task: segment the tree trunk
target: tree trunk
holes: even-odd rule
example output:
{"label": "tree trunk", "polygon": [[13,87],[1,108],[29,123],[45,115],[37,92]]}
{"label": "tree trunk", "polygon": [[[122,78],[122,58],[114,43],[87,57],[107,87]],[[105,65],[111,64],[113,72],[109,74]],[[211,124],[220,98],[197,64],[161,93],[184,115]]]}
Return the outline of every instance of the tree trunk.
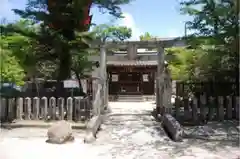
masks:
{"label": "tree trunk", "polygon": [[58,80],[63,81],[61,80],[65,80],[69,78],[70,78],[71,66],[71,56],[68,50],[64,49],[61,55],[60,56],[59,72],[58,73]]}
{"label": "tree trunk", "polygon": [[72,70],[75,74],[78,81],[79,85],[80,92],[84,94],[84,96],[85,96],[87,92],[84,92],[83,89],[81,82],[81,78],[77,70],[73,69]]}
{"label": "tree trunk", "polygon": [[74,71],[79,84],[80,93],[81,92],[83,92],[83,88],[81,82],[81,78],[77,71]]}

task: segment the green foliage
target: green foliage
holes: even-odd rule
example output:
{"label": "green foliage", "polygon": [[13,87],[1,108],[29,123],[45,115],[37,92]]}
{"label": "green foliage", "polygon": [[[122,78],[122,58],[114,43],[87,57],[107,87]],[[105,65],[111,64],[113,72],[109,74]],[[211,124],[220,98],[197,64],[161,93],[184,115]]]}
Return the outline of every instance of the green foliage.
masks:
{"label": "green foliage", "polygon": [[[14,25],[9,25],[7,29],[27,37],[33,44],[35,60],[38,68],[42,75],[46,71],[51,73],[46,76],[52,75],[50,74],[57,72],[57,77],[60,81],[71,77],[71,69],[78,70],[86,70],[79,67],[86,67],[78,64],[78,63],[85,64],[82,60],[89,60],[86,58],[89,54],[90,46],[89,47],[90,42],[94,40],[92,33],[86,32],[88,30],[89,26],[84,23],[86,19],[86,9],[92,6],[90,5],[95,5],[102,10],[106,10],[115,17],[121,17],[121,10],[119,5],[130,3],[130,0],[121,0],[117,1],[107,0],[102,0],[86,1],[76,0],[66,1],[62,0],[58,1],[36,0],[28,0],[27,7],[23,10],[14,9],[14,12],[24,18],[38,25],[38,30],[28,30],[25,28]],[[112,31],[112,34],[121,39],[126,37],[121,35],[116,32]],[[121,29],[126,32],[128,30],[123,28]],[[54,64],[54,67],[50,67],[51,64]],[[77,58],[81,61],[76,61]]]}
{"label": "green foliage", "polygon": [[96,39],[99,39],[104,42],[107,41],[123,41],[127,39],[131,38],[132,34],[132,30],[129,28],[121,26],[114,26],[105,24],[101,24],[93,28],[93,34],[94,34]]}
{"label": "green foliage", "polygon": [[[0,55],[1,59],[0,63],[1,65],[1,80],[2,82],[6,82],[11,83],[9,82],[16,83],[18,85],[22,85],[24,84],[23,80],[24,76],[24,71],[21,67],[18,61],[12,53],[11,51],[5,49],[1,49]],[[3,45],[2,41],[1,40],[1,45]]]}
{"label": "green foliage", "polygon": [[[22,68],[28,72],[28,69],[34,68],[36,61],[34,51],[34,45],[33,41],[29,38],[18,33],[14,32],[9,32],[9,30],[5,30],[4,34],[7,35],[4,37],[4,41],[7,47],[6,49],[7,49],[11,50],[12,54],[17,58]],[[21,19],[21,20],[13,24],[6,25],[5,28],[9,29],[12,28],[21,28],[22,31],[26,33],[26,32],[30,32],[36,30],[30,21]]]}
{"label": "green foliage", "polygon": [[93,0],[93,4],[97,6],[100,10],[102,10],[103,13],[105,9],[109,14],[110,14],[118,18],[121,18],[122,16],[122,12],[120,6],[121,5],[129,4],[129,3],[134,0],[114,0],[116,1],[110,0]]}
{"label": "green foliage", "polygon": [[152,40],[158,37],[152,35],[148,32],[145,33],[139,37],[140,39],[140,41],[145,41]]}
{"label": "green foliage", "polygon": [[193,17],[192,21],[188,22],[188,28],[197,31],[194,35],[189,38],[189,43],[196,51],[199,55],[195,65],[197,72],[195,79],[201,80],[226,81],[239,81],[238,77],[239,71],[238,64],[239,58],[238,49],[239,40],[238,31],[239,23],[238,18],[239,10],[237,9],[239,5],[237,0],[224,0],[220,1],[214,0],[186,0],[181,3],[182,9],[181,8],[182,13]]}
{"label": "green foliage", "polygon": [[170,67],[171,75],[173,80],[181,80],[183,81],[188,80],[192,78],[194,73],[194,65],[196,61],[197,57],[196,51],[184,48],[179,48],[172,48],[166,49],[166,54],[168,57],[169,69]]}

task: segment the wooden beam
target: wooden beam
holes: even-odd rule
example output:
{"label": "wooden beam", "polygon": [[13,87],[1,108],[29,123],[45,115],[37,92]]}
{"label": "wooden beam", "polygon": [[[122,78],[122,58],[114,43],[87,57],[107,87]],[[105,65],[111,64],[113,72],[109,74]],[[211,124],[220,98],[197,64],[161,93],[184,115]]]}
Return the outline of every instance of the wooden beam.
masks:
{"label": "wooden beam", "polygon": [[[129,45],[136,46],[138,47],[136,48],[142,48],[151,49],[158,48],[160,46],[166,48],[174,46],[185,46],[185,40],[182,38],[168,38],[170,39],[151,41],[129,41],[111,42],[105,42],[106,48],[108,49],[112,48],[116,48],[127,49]],[[103,43],[99,42],[100,41],[96,41],[92,43],[91,47],[95,48],[99,48]]]}

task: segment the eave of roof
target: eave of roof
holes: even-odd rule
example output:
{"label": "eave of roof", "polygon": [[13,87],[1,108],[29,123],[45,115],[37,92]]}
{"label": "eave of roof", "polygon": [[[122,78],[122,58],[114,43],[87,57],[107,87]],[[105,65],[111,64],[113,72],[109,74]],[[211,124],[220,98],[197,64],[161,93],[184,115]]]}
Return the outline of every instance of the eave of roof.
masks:
{"label": "eave of roof", "polygon": [[156,61],[146,61],[136,60],[133,60],[129,61],[107,61],[107,65],[110,66],[157,66],[158,64],[158,62]]}

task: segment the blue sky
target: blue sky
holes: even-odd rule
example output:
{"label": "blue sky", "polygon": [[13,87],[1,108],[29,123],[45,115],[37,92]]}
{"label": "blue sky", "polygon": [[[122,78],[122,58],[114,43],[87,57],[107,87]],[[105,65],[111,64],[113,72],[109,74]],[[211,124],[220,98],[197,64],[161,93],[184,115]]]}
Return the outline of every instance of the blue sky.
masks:
{"label": "blue sky", "polygon": [[[148,32],[154,35],[160,37],[169,37],[182,36],[184,33],[184,25],[185,21],[189,20],[190,18],[184,15],[180,15],[179,10],[179,0],[135,0],[127,5],[122,6],[122,11],[125,18],[118,20],[114,20],[114,24],[128,27],[132,29],[133,35],[132,39],[137,40],[140,35],[146,33],[144,32]],[[0,18],[5,18],[9,21],[15,20],[19,18],[10,10],[16,8],[24,8],[25,4],[27,0],[1,0],[0,11]],[[112,23],[113,17],[107,14],[102,14],[97,8],[93,8],[91,11],[93,15],[93,22],[97,24],[108,23]]]}

